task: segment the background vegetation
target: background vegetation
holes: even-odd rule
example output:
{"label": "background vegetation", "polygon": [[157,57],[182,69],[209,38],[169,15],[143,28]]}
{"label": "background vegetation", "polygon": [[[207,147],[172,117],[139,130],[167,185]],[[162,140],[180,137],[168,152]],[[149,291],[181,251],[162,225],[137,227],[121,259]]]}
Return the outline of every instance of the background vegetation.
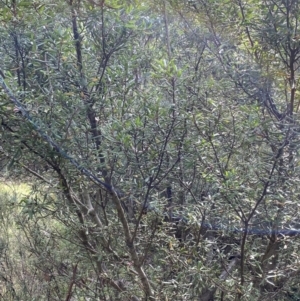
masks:
{"label": "background vegetation", "polygon": [[249,0],[245,1],[197,0],[184,1],[168,0],[141,1],[95,0],[36,1],[20,0],[0,1],[0,103],[1,133],[0,162],[1,174],[0,295],[3,300],[90,300],[252,300],[300,300],[299,221],[299,108],[298,75],[300,53],[299,2],[291,0]]}

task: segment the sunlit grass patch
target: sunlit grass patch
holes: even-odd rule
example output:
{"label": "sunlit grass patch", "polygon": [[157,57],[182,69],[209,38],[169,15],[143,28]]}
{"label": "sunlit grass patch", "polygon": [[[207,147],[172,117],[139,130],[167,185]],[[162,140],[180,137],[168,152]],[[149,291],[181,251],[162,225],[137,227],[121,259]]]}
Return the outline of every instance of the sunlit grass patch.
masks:
{"label": "sunlit grass patch", "polygon": [[20,183],[16,182],[6,181],[3,179],[4,180],[0,180],[0,195],[6,194],[13,195],[23,196],[29,194],[31,189],[29,184],[24,183]]}

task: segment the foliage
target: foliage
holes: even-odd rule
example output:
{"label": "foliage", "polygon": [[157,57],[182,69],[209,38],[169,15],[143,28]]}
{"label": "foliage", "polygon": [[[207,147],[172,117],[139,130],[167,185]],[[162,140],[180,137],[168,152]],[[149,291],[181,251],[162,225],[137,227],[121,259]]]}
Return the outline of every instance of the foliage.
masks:
{"label": "foliage", "polygon": [[[2,295],[11,300],[150,300],[255,300],[298,298],[299,252],[299,215],[297,211],[299,195],[299,125],[298,74],[300,46],[298,36],[298,21],[299,9],[297,1],[155,1],[151,4],[141,1],[22,1],[12,0],[0,3],[1,76],[0,81],[1,146],[0,165],[4,176],[34,184],[30,192],[11,204],[11,197],[2,198],[3,206],[13,206],[12,214],[7,216],[17,224],[19,239],[7,245],[16,251],[1,258],[10,274],[0,275],[5,278]],[[3,236],[3,241],[10,240],[12,225]],[[14,266],[26,267],[18,274]]]}

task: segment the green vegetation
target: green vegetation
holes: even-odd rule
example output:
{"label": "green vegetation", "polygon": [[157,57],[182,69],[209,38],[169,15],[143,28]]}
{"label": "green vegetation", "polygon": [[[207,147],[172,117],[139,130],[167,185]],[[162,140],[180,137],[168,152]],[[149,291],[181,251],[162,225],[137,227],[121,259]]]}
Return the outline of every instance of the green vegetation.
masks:
{"label": "green vegetation", "polygon": [[80,301],[109,300],[151,301],[156,300],[300,300],[299,219],[299,166],[300,100],[298,91],[300,51],[299,24],[300,9],[298,1],[258,0],[241,1],[199,0],[184,1],[166,0],[145,1],[93,0],[36,0],[0,0],[0,170],[1,174],[0,197],[0,299],[25,301],[40,300]]}

